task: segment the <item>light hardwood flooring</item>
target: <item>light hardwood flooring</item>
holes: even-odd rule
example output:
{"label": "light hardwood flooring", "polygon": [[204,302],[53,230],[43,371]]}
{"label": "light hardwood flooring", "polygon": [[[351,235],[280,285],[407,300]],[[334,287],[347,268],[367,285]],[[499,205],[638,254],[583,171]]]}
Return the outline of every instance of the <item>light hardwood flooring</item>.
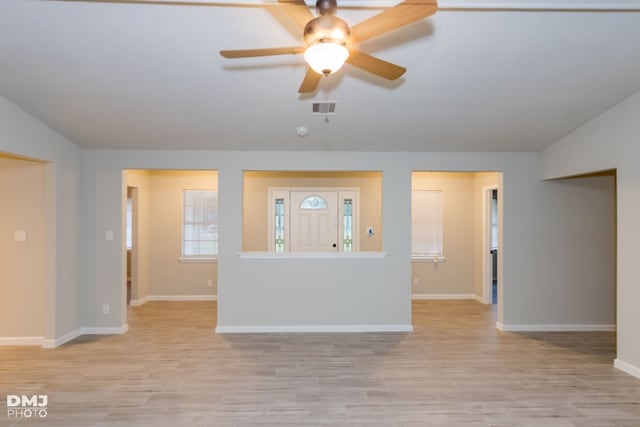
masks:
{"label": "light hardwood flooring", "polygon": [[[0,425],[77,426],[242,426],[246,425],[477,426],[613,426],[640,427],[640,380],[614,369],[615,333],[598,332],[568,333],[508,333],[495,330],[495,308],[470,301],[420,301],[413,304],[414,333],[312,334],[253,334],[217,335],[213,332],[216,316],[216,302],[152,302],[129,310],[129,333],[117,336],[84,336],[54,350],[29,347],[0,347]],[[6,417],[5,394],[36,394],[49,395],[47,419],[16,422]]]}

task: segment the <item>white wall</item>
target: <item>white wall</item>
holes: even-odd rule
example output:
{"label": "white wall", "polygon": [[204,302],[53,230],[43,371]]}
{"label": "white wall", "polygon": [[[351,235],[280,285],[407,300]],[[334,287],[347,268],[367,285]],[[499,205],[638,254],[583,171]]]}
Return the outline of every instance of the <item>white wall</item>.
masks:
{"label": "white wall", "polygon": [[[10,336],[14,339],[10,342],[19,343],[17,337],[23,338],[22,342],[32,341],[36,343],[44,337],[46,317],[46,303],[48,294],[47,283],[47,235],[45,214],[46,208],[46,167],[44,163],[5,157],[0,154],[0,252],[0,335],[7,343]],[[27,231],[27,241],[16,241],[13,234],[17,230]]]}
{"label": "white wall", "polygon": [[595,119],[544,150],[543,155],[543,175],[548,178],[568,176],[614,168],[617,170],[617,340],[618,350],[616,366],[640,377],[640,311],[637,306],[640,299],[640,265],[638,261],[640,234],[640,196],[640,167],[638,167],[640,156],[640,92]]}
{"label": "white wall", "polygon": [[[112,243],[104,240],[104,230],[121,226],[121,170],[127,168],[172,169],[215,169],[219,170],[220,224],[220,253],[218,261],[218,325],[225,327],[289,325],[406,325],[410,323],[411,264],[410,255],[410,229],[411,171],[416,170],[454,170],[461,171],[494,170],[503,172],[503,237],[501,259],[503,286],[498,318],[505,325],[556,325],[568,322],[595,323],[588,313],[580,313],[580,318],[568,318],[565,309],[548,304],[556,295],[554,289],[540,289],[539,283],[544,265],[546,248],[559,242],[560,236],[550,236],[544,241],[539,238],[546,206],[557,198],[556,184],[540,181],[540,155],[536,153],[387,153],[211,152],[112,150],[83,150],[86,191],[83,196],[87,206],[99,213],[88,216],[92,222],[84,236],[84,246],[99,263],[87,278],[87,283],[95,283],[95,313],[105,303],[117,304],[121,297],[121,288],[112,284],[121,281],[123,265],[120,252],[112,250]],[[384,259],[332,260],[269,260],[241,259],[238,254],[242,251],[243,170],[288,170],[293,165],[299,170],[382,170],[384,250],[387,254]],[[95,315],[102,325],[119,326],[120,313],[112,311],[111,316]],[[580,291],[580,284],[568,282],[567,287]],[[561,220],[569,227],[571,218],[563,216]],[[560,262],[552,265],[556,270],[564,268]],[[549,275],[558,275],[562,272],[549,271]],[[122,242],[113,242],[119,248]]]}
{"label": "white wall", "polygon": [[79,257],[78,246],[78,181],[80,173],[79,151],[78,147],[12,103],[6,98],[0,95],[0,151],[50,162],[46,166],[46,193],[47,265],[46,279],[47,293],[45,313],[46,320],[44,329],[45,345],[54,345],[57,339],[75,331],[81,326],[79,315],[79,292],[80,284],[78,278]]}
{"label": "white wall", "polygon": [[[615,184],[613,175],[544,182],[540,184],[547,196],[530,224],[537,232],[534,240],[523,241],[519,244],[540,247],[540,252],[530,266],[536,270],[528,272],[536,281],[536,286],[520,292],[530,301],[529,309],[521,314],[521,321],[525,324],[589,325],[593,328],[609,329],[615,327]],[[537,311],[542,307],[555,314],[552,322],[539,318]],[[509,324],[506,328],[518,328],[520,324]]]}
{"label": "white wall", "polygon": [[[123,286],[123,169],[219,169],[220,195],[220,233],[218,325],[226,327],[284,325],[382,325],[403,327],[410,324],[411,262],[410,257],[410,202],[411,170],[460,171],[494,170],[503,172],[503,228],[500,278],[503,282],[498,318],[503,325],[552,325],[570,321],[586,324],[602,321],[581,310],[577,313],[547,302],[557,296],[555,287],[539,286],[541,278],[562,277],[574,260],[561,250],[552,263],[544,251],[562,243],[566,235],[539,232],[549,227],[557,230],[572,226],[574,207],[559,210],[564,214],[555,217],[548,208],[576,190],[557,183],[540,181],[541,154],[535,153],[340,153],[99,150],[81,150],[5,99],[0,97],[0,150],[47,160],[47,212],[50,252],[48,273],[49,293],[45,337],[56,339],[82,326],[122,328],[125,322]],[[289,170],[293,164],[296,170],[380,170],[383,175],[383,218],[385,258],[354,260],[242,260],[238,255],[242,248],[242,174],[244,170]],[[634,301],[638,300],[635,263],[638,228],[634,221],[640,216],[640,203],[636,198],[640,174],[631,160],[639,158],[635,137],[639,132],[634,120],[640,108],[637,96],[605,118],[544,153],[547,177],[583,172],[595,167],[618,167],[618,293],[619,356],[624,363],[638,364],[640,354]],[[583,286],[572,279],[563,284],[566,295],[579,295]],[[609,146],[618,150],[614,155],[588,140],[601,141],[606,136]],[[589,194],[575,204],[575,208],[591,203]],[[102,314],[103,303],[112,306],[110,314]],[[114,231],[114,241],[105,239],[106,230]],[[78,181],[81,185],[81,205],[77,197]],[[77,307],[85,307],[79,319]]]}

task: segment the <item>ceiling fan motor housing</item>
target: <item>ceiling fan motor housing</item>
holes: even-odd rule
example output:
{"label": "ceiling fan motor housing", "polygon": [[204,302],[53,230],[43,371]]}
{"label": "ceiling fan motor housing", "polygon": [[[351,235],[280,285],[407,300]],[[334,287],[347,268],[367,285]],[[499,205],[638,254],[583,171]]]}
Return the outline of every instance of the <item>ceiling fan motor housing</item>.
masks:
{"label": "ceiling fan motor housing", "polygon": [[333,43],[345,45],[350,34],[349,26],[344,20],[332,15],[322,15],[308,22],[304,30],[304,38],[307,45],[311,46],[318,43]]}

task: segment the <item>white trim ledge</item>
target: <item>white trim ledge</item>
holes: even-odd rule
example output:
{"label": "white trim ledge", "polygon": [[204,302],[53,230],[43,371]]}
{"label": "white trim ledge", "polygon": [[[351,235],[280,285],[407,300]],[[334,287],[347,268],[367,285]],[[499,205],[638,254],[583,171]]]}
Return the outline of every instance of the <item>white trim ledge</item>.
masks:
{"label": "white trim ledge", "polygon": [[411,260],[412,262],[417,263],[429,263],[438,264],[446,262],[446,260],[444,257],[422,256],[413,256],[412,254]]}
{"label": "white trim ledge", "polygon": [[273,252],[239,252],[238,254],[241,259],[381,259],[386,257],[386,252],[354,252],[348,253],[344,252],[314,253],[283,252],[279,253]]}
{"label": "white trim ledge", "polygon": [[640,367],[638,367],[623,361],[617,358],[614,361],[614,367],[628,374],[640,379]]}
{"label": "white trim ledge", "polygon": [[250,333],[351,333],[374,332],[413,332],[413,326],[408,324],[390,325],[280,325],[258,326],[217,326],[214,331],[219,334]]}
{"label": "white trim ledge", "polygon": [[414,300],[472,300],[476,299],[476,296],[472,294],[412,294],[411,299]]}
{"label": "white trim ledge", "polygon": [[179,260],[180,263],[217,263],[217,257],[180,257]]}
{"label": "white trim ledge", "polygon": [[500,322],[496,322],[496,329],[507,332],[616,332],[616,325],[606,324],[504,324]]}

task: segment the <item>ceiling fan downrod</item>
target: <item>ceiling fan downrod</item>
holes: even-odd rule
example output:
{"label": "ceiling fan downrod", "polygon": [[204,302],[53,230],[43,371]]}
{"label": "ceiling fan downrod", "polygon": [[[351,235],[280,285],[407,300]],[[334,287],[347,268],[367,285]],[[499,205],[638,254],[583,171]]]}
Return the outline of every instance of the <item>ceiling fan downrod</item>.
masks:
{"label": "ceiling fan downrod", "polygon": [[320,16],[331,15],[335,15],[337,10],[337,0],[316,0],[316,8],[317,12]]}

